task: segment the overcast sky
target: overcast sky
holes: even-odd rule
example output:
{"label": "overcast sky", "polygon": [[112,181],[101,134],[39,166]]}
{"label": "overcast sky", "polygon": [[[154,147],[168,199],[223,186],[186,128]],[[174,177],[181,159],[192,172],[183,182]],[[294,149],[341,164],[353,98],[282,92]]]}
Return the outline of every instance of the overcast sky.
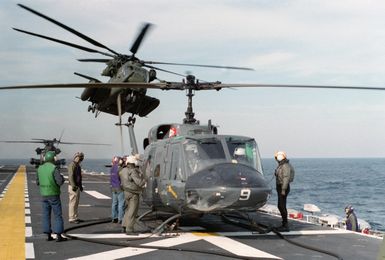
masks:
{"label": "overcast sky", "polygon": [[[206,81],[220,81],[226,83],[302,84],[369,86],[385,87],[385,1],[301,1],[209,1],[205,0],[183,1],[72,0],[54,1],[43,0],[23,1],[1,0],[0,8],[0,86],[56,83],[87,82],[72,73],[79,72],[106,81],[100,74],[104,64],[80,63],[75,59],[103,57],[14,31],[14,27],[94,48],[90,44],[55,25],[17,6],[19,2],[47,15],[89,36],[120,53],[130,54],[129,50],[143,21],[154,24],[136,55],[144,60],[252,67],[255,71],[244,71],[164,66],[163,68],[182,73],[189,72]],[[262,157],[272,157],[275,150],[284,149],[290,157],[385,157],[385,91],[294,89],[238,89],[197,92],[193,101],[195,116],[204,124],[210,118],[222,134],[237,134],[256,138]],[[102,113],[96,120],[87,110],[89,103],[79,100],[82,89],[56,90],[41,90],[0,91],[0,140],[29,140],[33,138],[59,138],[63,130],[62,141],[111,143],[109,147],[61,145],[62,157],[70,158],[76,150],[83,150],[89,158],[107,158],[121,153],[119,131],[116,117]],[[151,127],[156,124],[182,121],[187,104],[185,92],[152,90],[147,94],[160,99],[160,106],[146,118],[138,118],[135,128],[139,146]],[[2,144],[0,146],[0,158],[28,158],[34,155],[35,144]],[[166,80],[181,81],[180,77],[158,72],[158,77]],[[130,151],[127,130],[124,129],[125,154]]]}

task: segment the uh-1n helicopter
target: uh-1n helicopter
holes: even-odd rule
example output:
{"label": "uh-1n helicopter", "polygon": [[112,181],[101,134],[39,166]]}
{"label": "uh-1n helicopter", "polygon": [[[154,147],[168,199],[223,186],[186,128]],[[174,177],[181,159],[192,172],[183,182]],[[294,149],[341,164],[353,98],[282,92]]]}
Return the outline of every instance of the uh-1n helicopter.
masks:
{"label": "uh-1n helicopter", "polygon": [[[57,156],[61,153],[61,149],[57,148],[59,144],[70,145],[107,145],[109,144],[93,143],[71,142],[67,142],[61,141],[61,136],[59,139],[53,138],[54,139],[50,139],[32,138],[32,139],[28,141],[14,140],[0,141],[0,142],[5,143],[33,143],[42,144],[45,146],[43,147],[38,147],[34,150],[39,157],[40,158],[31,158],[30,160],[30,164],[35,166],[36,168],[43,163],[44,163],[44,159],[45,153],[49,151],[53,151],[55,154],[55,156]],[[56,158],[55,163],[56,165],[60,167],[65,165],[66,161],[63,157],[62,159]]]}

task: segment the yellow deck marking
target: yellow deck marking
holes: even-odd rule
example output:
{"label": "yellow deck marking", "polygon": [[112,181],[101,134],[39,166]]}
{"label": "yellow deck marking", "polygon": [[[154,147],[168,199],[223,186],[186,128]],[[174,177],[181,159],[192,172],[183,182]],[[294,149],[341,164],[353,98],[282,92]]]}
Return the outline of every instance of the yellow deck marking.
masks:
{"label": "yellow deck marking", "polygon": [[215,233],[200,232],[192,232],[193,235],[198,236],[203,236],[201,237],[208,236],[219,236]]}
{"label": "yellow deck marking", "polygon": [[25,259],[25,200],[24,193],[25,181],[26,167],[22,165],[18,169],[12,182],[8,187],[8,191],[6,192],[4,197],[0,202],[0,259]]}

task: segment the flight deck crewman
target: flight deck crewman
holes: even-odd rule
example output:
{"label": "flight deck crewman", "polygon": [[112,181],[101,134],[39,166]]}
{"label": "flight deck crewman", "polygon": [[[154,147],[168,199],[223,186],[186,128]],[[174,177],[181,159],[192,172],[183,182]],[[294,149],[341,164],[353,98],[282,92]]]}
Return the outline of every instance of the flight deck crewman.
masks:
{"label": "flight deck crewman", "polygon": [[127,235],[134,235],[134,228],[135,220],[139,207],[139,197],[145,185],[146,181],[144,176],[136,166],[139,163],[135,156],[132,155],[127,157],[126,162],[126,166],[119,171],[119,175],[121,180],[122,187],[124,191],[126,206],[125,212],[122,224],[123,228]]}
{"label": "flight deck crewman", "polygon": [[295,172],[293,166],[290,164],[284,151],[279,151],[275,153],[275,159],[278,164],[277,168],[275,169],[276,183],[276,187],[278,198],[278,208],[280,212],[282,219],[282,225],[278,228],[280,232],[281,231],[289,231],[288,220],[288,214],[286,206],[287,201],[287,197],[290,191],[290,182],[293,182]]}
{"label": "flight deck crewman", "polygon": [[51,235],[52,231],[51,224],[51,211],[53,211],[54,216],[54,220],[53,232],[57,234],[56,242],[66,241],[68,239],[61,236],[64,230],[64,227],[62,215],[62,209],[60,195],[60,187],[64,182],[64,177],[61,175],[59,170],[54,163],[55,163],[55,154],[52,150],[45,153],[44,160],[44,164],[40,165],[37,170],[36,182],[39,187],[42,198],[43,218],[42,225],[43,223],[43,231],[47,236],[47,241],[52,241],[53,239]]}
{"label": "flight deck crewman", "polygon": [[358,223],[357,218],[354,212],[354,208],[350,205],[349,205],[345,207],[346,220],[345,221],[346,225],[346,229],[349,230],[357,232],[359,232],[359,227]]}
{"label": "flight deck crewman", "polygon": [[68,187],[69,199],[69,222],[77,224],[82,221],[78,218],[78,208],[80,196],[80,192],[83,192],[81,167],[80,163],[84,160],[84,154],[81,152],[79,152],[74,155],[73,161],[69,164],[68,169],[68,179],[69,183]]}

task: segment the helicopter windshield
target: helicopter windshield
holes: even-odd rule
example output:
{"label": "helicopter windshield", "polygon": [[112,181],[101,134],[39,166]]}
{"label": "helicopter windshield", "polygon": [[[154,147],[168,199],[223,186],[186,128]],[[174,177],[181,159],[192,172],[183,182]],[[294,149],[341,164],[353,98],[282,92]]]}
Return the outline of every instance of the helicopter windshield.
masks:
{"label": "helicopter windshield", "polygon": [[[203,169],[213,164],[223,163],[228,162],[244,164],[256,169],[258,172],[262,173],[262,169],[260,157],[256,143],[254,139],[238,137],[226,137],[223,141],[223,138],[213,137],[215,138],[193,139],[187,139],[183,144],[188,171],[194,173]],[[230,158],[226,157],[226,149],[230,153]]]}
{"label": "helicopter windshield", "polygon": [[227,137],[226,140],[230,155],[232,156],[232,161],[235,163],[240,163],[245,164],[256,169],[258,172],[262,173],[262,169],[259,152],[258,151],[257,145],[254,139],[248,139],[233,137]]}
{"label": "helicopter windshield", "polygon": [[207,138],[205,139],[201,139],[197,140],[193,139],[186,140],[184,144],[184,149],[186,157],[187,164],[190,172],[194,173],[204,168],[213,163],[217,163],[220,161],[226,161],[226,157],[221,141],[215,138]]}

